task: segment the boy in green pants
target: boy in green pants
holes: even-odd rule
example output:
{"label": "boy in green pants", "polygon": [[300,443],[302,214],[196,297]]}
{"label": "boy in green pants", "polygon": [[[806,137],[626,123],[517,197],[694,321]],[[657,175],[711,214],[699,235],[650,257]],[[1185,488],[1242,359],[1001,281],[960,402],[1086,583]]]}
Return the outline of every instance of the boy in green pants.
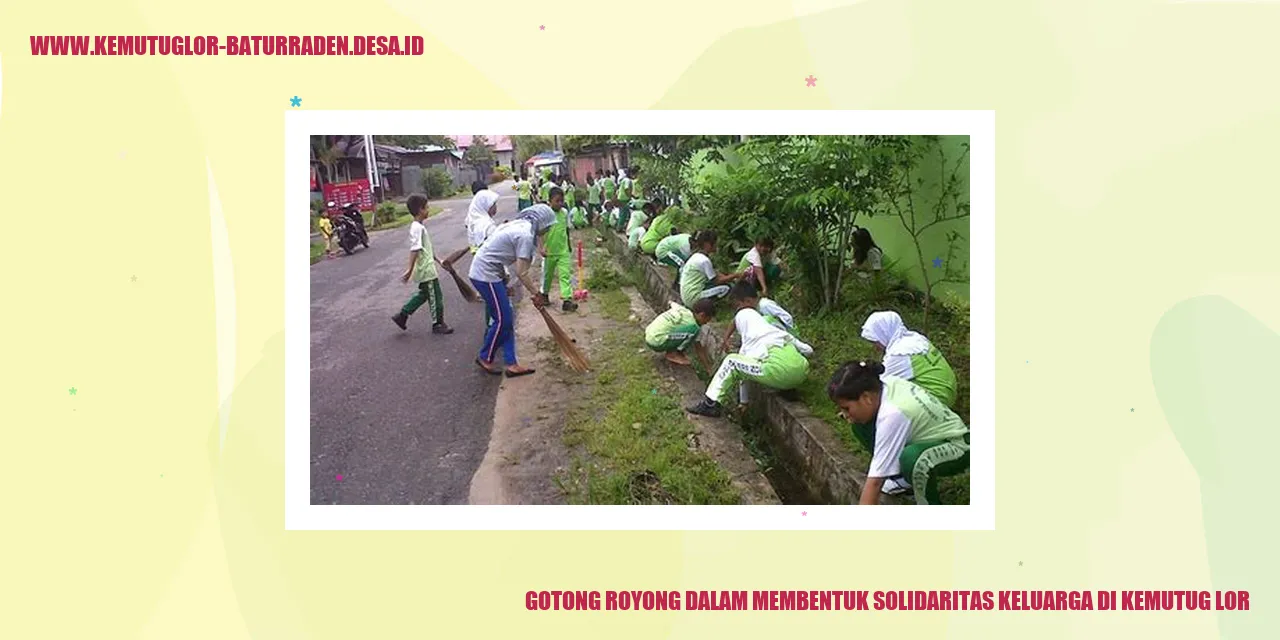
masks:
{"label": "boy in green pants", "polygon": [[533,205],[532,196],[532,186],[527,177],[521,177],[515,186],[517,191],[518,199],[518,207],[517,211],[522,211]]}
{"label": "boy in green pants", "polygon": [[717,418],[722,412],[722,404],[734,386],[738,386],[740,403],[746,403],[746,388],[742,382],[753,381],[770,388],[787,391],[795,389],[805,380],[809,365],[807,357],[813,353],[812,348],[785,331],[770,323],[755,309],[748,306],[748,299],[741,297],[746,288],[735,288],[734,302],[738,309],[733,323],[742,340],[742,345],[738,353],[726,355],[713,377],[704,396],[698,404],[685,408],[690,413]]}
{"label": "boy in green pants", "polygon": [[438,277],[432,243],[423,222],[429,216],[428,198],[421,194],[412,194],[406,201],[408,210],[415,217],[409,228],[410,248],[410,261],[408,269],[402,274],[401,281],[406,282],[411,280],[417,284],[418,290],[392,319],[401,330],[407,330],[407,318],[425,303],[429,302],[433,315],[432,334],[451,334],[454,330],[444,323],[444,306],[441,288]]}
{"label": "boy in green pants", "polygon": [[669,310],[661,314],[645,328],[645,344],[653,351],[663,353],[666,360],[678,365],[689,366],[691,362],[684,352],[696,342],[701,326],[711,321],[715,312],[714,300],[704,299],[695,304],[692,310],[672,301]]}
{"label": "boy in green pants", "polygon": [[589,216],[594,220],[594,217],[600,213],[601,203],[601,185],[599,181],[594,180],[590,173],[587,178],[588,190],[587,207]]}
{"label": "boy in green pants", "polygon": [[549,298],[554,278],[558,279],[563,312],[574,311],[579,307],[572,299],[571,275],[572,261],[570,246],[568,213],[564,206],[564,192],[558,187],[553,187],[548,191],[549,205],[555,213],[556,221],[546,232],[542,254],[544,258],[542,293]]}

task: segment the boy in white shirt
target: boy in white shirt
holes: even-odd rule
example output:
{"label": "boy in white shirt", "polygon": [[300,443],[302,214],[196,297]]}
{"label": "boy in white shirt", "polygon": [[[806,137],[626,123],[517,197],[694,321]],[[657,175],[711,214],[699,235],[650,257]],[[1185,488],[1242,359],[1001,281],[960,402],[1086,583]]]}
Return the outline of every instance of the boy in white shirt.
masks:
{"label": "boy in white shirt", "polygon": [[433,314],[434,322],[432,328],[433,334],[451,334],[454,330],[444,323],[444,303],[430,237],[423,223],[429,215],[428,198],[421,194],[413,194],[407,200],[406,204],[414,219],[409,228],[410,250],[410,265],[400,278],[405,282],[413,281],[419,289],[392,319],[401,330],[407,329],[407,319],[422,305],[429,302]]}
{"label": "boy in white shirt", "polygon": [[804,382],[809,366],[807,356],[813,353],[812,348],[785,331],[770,323],[755,309],[749,306],[750,297],[745,297],[746,293],[754,294],[753,288],[739,286],[734,289],[734,302],[738,309],[734,319],[735,330],[743,340],[738,353],[726,356],[711,381],[704,396],[698,404],[685,408],[689,413],[712,417],[722,415],[722,403],[733,386],[739,386],[740,401],[745,401],[745,388],[740,385],[747,381],[754,381],[765,386],[784,391],[794,389]]}

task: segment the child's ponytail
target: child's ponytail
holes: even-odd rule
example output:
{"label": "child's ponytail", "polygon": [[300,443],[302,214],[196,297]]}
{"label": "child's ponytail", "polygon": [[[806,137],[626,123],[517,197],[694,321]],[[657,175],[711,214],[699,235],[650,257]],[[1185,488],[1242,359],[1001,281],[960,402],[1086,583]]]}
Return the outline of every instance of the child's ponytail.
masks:
{"label": "child's ponytail", "polygon": [[880,377],[885,371],[883,363],[872,361],[850,361],[843,364],[834,372],[828,385],[828,395],[833,401],[838,400],[855,401],[867,392],[878,390],[881,385]]}

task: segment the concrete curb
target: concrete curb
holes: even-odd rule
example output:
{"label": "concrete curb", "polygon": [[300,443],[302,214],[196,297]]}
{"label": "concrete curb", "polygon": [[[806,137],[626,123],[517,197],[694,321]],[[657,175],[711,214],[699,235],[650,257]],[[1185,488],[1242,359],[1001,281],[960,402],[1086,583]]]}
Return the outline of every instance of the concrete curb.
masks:
{"label": "concrete curb", "polygon": [[[751,395],[765,423],[768,439],[788,472],[801,483],[813,498],[835,504],[857,504],[866,475],[858,469],[857,462],[829,424],[811,414],[803,403],[786,401],[771,392],[755,386]],[[681,302],[671,287],[673,280],[668,268],[657,264],[647,256],[628,249],[625,238],[615,232],[605,231],[606,245],[626,269],[640,268],[643,275],[639,288],[646,301],[658,312],[665,311],[670,302]],[[722,334],[723,326],[700,334],[699,340],[717,362],[725,356],[714,336]],[[905,504],[901,499],[882,495],[881,504]]]}

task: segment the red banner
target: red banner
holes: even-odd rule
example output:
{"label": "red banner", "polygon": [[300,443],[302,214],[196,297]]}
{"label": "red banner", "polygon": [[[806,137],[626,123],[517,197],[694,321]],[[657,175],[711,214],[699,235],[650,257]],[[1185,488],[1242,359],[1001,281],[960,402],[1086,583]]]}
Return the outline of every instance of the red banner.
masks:
{"label": "red banner", "polygon": [[336,206],[333,211],[339,210],[349,203],[356,203],[361,211],[370,211],[374,209],[374,198],[367,179],[360,179],[349,182],[338,184],[324,184],[323,189],[324,198],[326,203],[333,202]]}

